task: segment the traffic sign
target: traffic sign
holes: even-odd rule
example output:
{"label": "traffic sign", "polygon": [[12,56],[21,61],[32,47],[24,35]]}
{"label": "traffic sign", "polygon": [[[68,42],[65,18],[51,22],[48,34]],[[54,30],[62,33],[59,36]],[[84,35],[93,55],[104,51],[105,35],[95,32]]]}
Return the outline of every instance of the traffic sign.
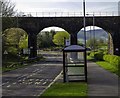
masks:
{"label": "traffic sign", "polygon": [[4,54],[8,54],[8,53],[5,49]]}

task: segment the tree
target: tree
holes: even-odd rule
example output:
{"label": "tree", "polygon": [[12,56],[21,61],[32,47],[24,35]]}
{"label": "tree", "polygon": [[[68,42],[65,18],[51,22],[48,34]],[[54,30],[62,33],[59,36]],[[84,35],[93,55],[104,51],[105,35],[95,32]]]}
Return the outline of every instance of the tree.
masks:
{"label": "tree", "polygon": [[97,49],[99,44],[97,40],[98,39],[91,38],[93,39],[88,39],[86,44],[88,48],[89,47],[92,49]]}
{"label": "tree", "polygon": [[[2,16],[2,31],[6,30],[5,29],[13,27],[17,27],[15,26],[16,24],[16,19],[13,19],[10,17],[15,16],[16,11],[15,8],[15,4],[13,3],[9,0],[1,0],[3,1],[0,0],[0,16]],[[3,33],[4,33],[5,32],[3,32]]]}
{"label": "tree", "polygon": [[64,38],[69,39],[70,36],[68,32],[64,31],[59,31],[54,35],[53,40],[54,44],[58,45],[59,46],[64,46]]}
{"label": "tree", "polygon": [[52,41],[53,37],[53,33],[55,32],[51,31],[53,32],[49,31],[51,32],[45,31],[41,32],[40,32],[37,37],[37,47],[40,48],[44,48],[48,47],[47,48],[55,45],[53,43]]}
{"label": "tree", "polygon": [[2,38],[3,36],[3,41],[4,39],[2,46],[3,44],[3,51],[6,50],[11,53],[14,54],[19,53],[17,52],[24,48],[27,48],[28,46],[28,37],[27,33],[23,30],[19,28],[9,28],[11,29],[6,29],[4,32]]}
{"label": "tree", "polygon": [[2,8],[0,13],[2,13],[2,17],[7,17],[14,16],[16,11],[14,10],[15,8],[15,4],[13,2],[12,4],[10,0],[2,0],[4,1],[0,1],[1,8]]}

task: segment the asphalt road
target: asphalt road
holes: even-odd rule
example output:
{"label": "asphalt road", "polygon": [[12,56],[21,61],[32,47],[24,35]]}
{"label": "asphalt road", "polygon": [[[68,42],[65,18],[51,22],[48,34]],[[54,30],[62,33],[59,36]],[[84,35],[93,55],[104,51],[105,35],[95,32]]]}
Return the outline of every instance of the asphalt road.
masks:
{"label": "asphalt road", "polygon": [[2,78],[2,82],[3,82],[1,86],[2,86],[2,96],[38,96],[49,86],[60,73],[62,70],[62,56],[61,54],[53,53],[52,52],[48,54],[48,53],[44,52],[46,53],[41,53],[43,54],[45,58],[47,58],[45,62],[40,62],[36,64],[31,65],[24,68],[20,68],[16,70],[8,72],[3,73]]}

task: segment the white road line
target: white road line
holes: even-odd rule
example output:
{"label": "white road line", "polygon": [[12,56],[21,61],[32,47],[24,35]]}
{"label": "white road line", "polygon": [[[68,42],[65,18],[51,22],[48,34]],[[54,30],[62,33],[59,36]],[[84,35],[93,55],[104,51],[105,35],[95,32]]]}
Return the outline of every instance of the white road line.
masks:
{"label": "white road line", "polygon": [[44,85],[48,82],[44,82],[43,85]]}
{"label": "white road line", "polygon": [[5,82],[7,83],[2,83],[2,85],[0,85],[1,86],[5,85],[6,84],[10,82]]}
{"label": "white road line", "polygon": [[12,84],[16,84],[16,82],[15,82]]}
{"label": "white road line", "polygon": [[9,86],[5,86],[8,88],[12,85],[7,85]]}

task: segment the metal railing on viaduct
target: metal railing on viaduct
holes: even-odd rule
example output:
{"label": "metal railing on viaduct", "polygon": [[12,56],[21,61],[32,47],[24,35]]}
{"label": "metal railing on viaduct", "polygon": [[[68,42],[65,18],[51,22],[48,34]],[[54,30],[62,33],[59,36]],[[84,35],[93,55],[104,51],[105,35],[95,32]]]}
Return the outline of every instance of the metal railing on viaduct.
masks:
{"label": "metal railing on viaduct", "polygon": [[[17,16],[20,17],[76,17],[83,16],[83,12],[24,12],[22,13],[18,13]],[[94,16],[92,15],[97,16],[118,16],[118,11],[113,11],[109,12],[86,12],[86,16]]]}

